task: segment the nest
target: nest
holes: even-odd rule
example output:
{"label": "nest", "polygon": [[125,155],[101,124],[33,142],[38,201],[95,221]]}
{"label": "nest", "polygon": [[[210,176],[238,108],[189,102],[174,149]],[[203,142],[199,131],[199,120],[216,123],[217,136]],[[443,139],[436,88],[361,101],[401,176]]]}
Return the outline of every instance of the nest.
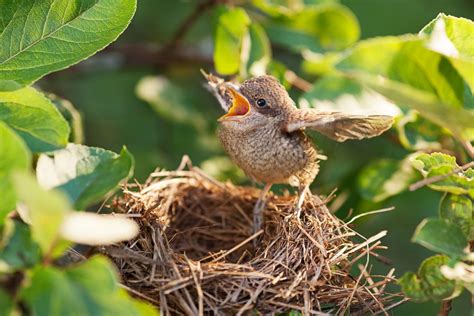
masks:
{"label": "nest", "polygon": [[227,315],[272,314],[297,310],[306,315],[339,314],[382,314],[404,301],[399,293],[387,293],[385,285],[394,281],[392,269],[385,275],[370,275],[369,257],[379,257],[374,251],[383,247],[379,239],[385,236],[385,231],[367,239],[358,234],[330,213],[323,200],[316,196],[306,199],[303,209],[303,218],[286,217],[293,212],[296,197],[288,194],[281,196],[270,195],[264,215],[264,230],[252,234],[252,210],[261,191],[255,188],[234,186],[230,183],[221,183],[209,177],[185,159],[177,171],[155,171],[144,185],[135,184],[124,188],[124,197],[114,201],[114,211],[128,214],[136,220],[142,229],[135,240],[102,249],[106,254],[114,260],[121,274],[123,285],[129,292],[158,306],[163,315]]}

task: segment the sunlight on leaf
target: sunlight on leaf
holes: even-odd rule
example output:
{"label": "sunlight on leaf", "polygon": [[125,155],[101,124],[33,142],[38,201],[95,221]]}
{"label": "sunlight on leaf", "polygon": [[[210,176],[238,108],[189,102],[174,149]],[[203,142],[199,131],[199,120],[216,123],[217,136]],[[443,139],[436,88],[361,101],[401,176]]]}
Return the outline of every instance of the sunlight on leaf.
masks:
{"label": "sunlight on leaf", "polygon": [[267,67],[271,60],[271,49],[269,40],[266,34],[264,29],[258,24],[252,23],[249,28],[250,50],[248,59],[247,64],[248,73],[253,76],[257,76],[266,74]]}
{"label": "sunlight on leaf", "polygon": [[61,226],[60,234],[63,238],[80,244],[93,245],[107,245],[131,239],[137,235],[139,228],[135,221],[123,217],[112,215],[102,215],[91,213],[82,213],[72,212],[67,214]]}
{"label": "sunlight on leaf", "polygon": [[71,208],[69,201],[60,191],[47,191],[41,188],[32,175],[17,172],[13,176],[13,183],[18,196],[18,200],[24,204],[27,211],[22,217],[25,221],[31,224],[32,237],[39,245],[44,255],[51,252],[55,242],[57,241],[60,227],[65,215]]}
{"label": "sunlight on leaf", "polygon": [[120,182],[126,180],[133,172],[134,158],[124,147],[119,155],[115,153],[104,149],[74,144],[68,144],[67,148],[53,152],[49,155],[43,154],[39,157],[36,170],[38,181],[42,187],[48,189],[55,188],[67,194],[75,209],[83,209],[92,204],[100,200],[108,193],[116,189]]}
{"label": "sunlight on leaf", "polygon": [[469,265],[465,263],[461,262],[457,262],[453,268],[447,265],[441,266],[440,270],[444,277],[450,280],[454,280],[460,283],[468,290],[474,295],[474,265]]}
{"label": "sunlight on leaf", "polygon": [[236,73],[240,70],[243,42],[244,38],[247,34],[250,23],[250,19],[244,9],[238,8],[221,7],[217,21],[215,32],[214,45],[214,62],[216,70],[219,74],[227,75]]}
{"label": "sunlight on leaf", "polygon": [[366,88],[356,81],[341,76],[333,75],[328,75],[319,80],[315,83],[310,91],[303,94],[298,103],[302,108],[309,107],[313,107],[319,110],[337,111],[341,111],[346,113],[368,115],[373,114],[396,116],[401,113],[398,107],[381,95],[374,91]]}
{"label": "sunlight on leaf", "polygon": [[[136,0],[124,0],[120,1],[110,0],[57,0],[52,3],[48,1],[23,0],[2,2],[0,13],[0,76],[2,82],[14,82],[23,85],[32,83],[48,73],[65,68],[90,56],[116,39],[127,27],[135,11]],[[0,89],[4,85],[0,84]]]}
{"label": "sunlight on leaf", "polygon": [[27,170],[31,164],[31,155],[22,139],[11,130],[8,126],[1,122],[0,123],[0,190],[1,194],[0,207],[0,227],[2,226],[4,219],[8,212],[12,211],[15,207],[16,203],[16,196],[10,177],[11,173],[16,170]]}
{"label": "sunlight on leaf", "polygon": [[69,125],[52,102],[48,99],[40,92],[31,87],[27,87],[16,91],[6,92],[0,92],[0,121],[4,122],[17,132],[25,141],[29,147],[34,152],[42,152],[57,149],[66,146],[70,131]]}
{"label": "sunlight on leaf", "polygon": [[472,92],[474,92],[474,45],[472,40],[468,40],[474,33],[474,22],[467,19],[441,14],[420,31],[420,34],[429,36],[427,47],[448,57],[455,68],[461,74],[468,84]]}

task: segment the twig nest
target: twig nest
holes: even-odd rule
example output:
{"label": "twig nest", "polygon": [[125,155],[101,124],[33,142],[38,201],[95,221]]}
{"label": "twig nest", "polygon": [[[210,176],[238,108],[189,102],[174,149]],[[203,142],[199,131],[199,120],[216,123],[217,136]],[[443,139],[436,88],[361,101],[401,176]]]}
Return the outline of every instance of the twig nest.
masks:
{"label": "twig nest", "polygon": [[[265,220],[263,231],[252,234],[252,209],[258,197],[259,189],[236,186],[214,180],[188,162],[187,168],[183,166],[175,171],[158,171],[152,174],[145,185],[124,188],[124,197],[115,201],[115,212],[126,213],[135,218],[141,229],[136,240],[103,249],[116,263],[121,274],[124,286],[133,294],[158,306],[164,315],[200,315],[207,314],[224,315],[273,314],[297,309],[306,314],[350,314],[382,313],[398,304],[401,295],[386,293],[385,286],[394,280],[391,272],[385,276],[370,276],[369,258],[379,246],[383,232],[369,239],[363,238],[330,213],[324,202],[315,196],[307,199],[304,205],[302,220],[292,218],[285,220],[286,215],[292,214],[296,196],[271,196],[264,214]],[[350,269],[359,262],[359,272],[353,275]]]}

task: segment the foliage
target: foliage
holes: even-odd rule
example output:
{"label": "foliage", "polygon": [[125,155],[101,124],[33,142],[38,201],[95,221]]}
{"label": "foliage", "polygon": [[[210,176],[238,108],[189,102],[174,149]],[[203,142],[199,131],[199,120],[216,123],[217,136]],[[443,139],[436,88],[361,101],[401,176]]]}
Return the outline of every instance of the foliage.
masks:
{"label": "foliage", "polygon": [[[26,1],[3,1],[0,20],[0,187],[2,194],[0,205],[0,231],[2,235],[0,246],[0,314],[5,315],[22,311],[37,315],[61,315],[73,312],[78,315],[147,315],[156,314],[155,309],[132,298],[118,284],[117,273],[108,259],[98,255],[74,266],[59,265],[59,260],[74,242],[85,244],[107,244],[133,237],[137,232],[136,224],[130,220],[77,212],[72,209],[83,210],[102,199],[105,194],[114,190],[120,182],[128,178],[133,170],[133,157],[124,147],[119,155],[103,149],[68,143],[72,127],[76,140],[81,141],[80,120],[72,105],[55,97],[51,99],[29,85],[45,75],[76,63],[108,45],[127,27],[135,10],[136,2],[131,0],[118,3],[108,0],[82,1]],[[33,166],[37,177],[32,176]],[[68,114],[66,120],[62,113]]]}

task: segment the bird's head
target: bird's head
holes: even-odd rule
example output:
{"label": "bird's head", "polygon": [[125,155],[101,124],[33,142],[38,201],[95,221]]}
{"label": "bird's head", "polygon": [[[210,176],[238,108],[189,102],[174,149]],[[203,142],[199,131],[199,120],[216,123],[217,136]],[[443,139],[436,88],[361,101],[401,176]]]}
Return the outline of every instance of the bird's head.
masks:
{"label": "bird's head", "polygon": [[283,120],[290,112],[296,108],[293,101],[289,96],[284,87],[272,76],[265,75],[246,80],[238,88],[230,85],[226,87],[228,93],[230,97],[228,102],[231,102],[228,113],[219,118],[219,122],[241,130],[253,129],[262,126],[270,124],[277,124]]}

